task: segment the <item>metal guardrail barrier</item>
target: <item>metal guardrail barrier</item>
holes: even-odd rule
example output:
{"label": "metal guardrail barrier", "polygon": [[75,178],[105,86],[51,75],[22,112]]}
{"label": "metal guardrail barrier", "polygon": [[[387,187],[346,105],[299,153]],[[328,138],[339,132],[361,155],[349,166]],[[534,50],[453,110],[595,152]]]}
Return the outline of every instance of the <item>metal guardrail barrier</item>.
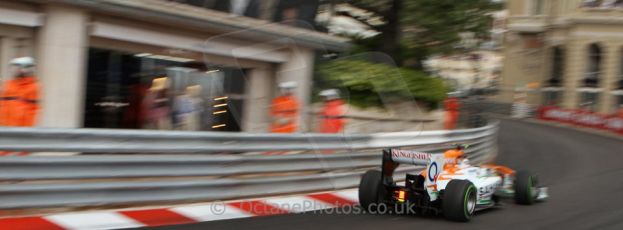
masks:
{"label": "metal guardrail barrier", "polygon": [[336,150],[345,149],[349,150],[360,149],[414,146],[466,141],[490,135],[495,132],[491,125],[480,128],[450,131],[428,131],[406,132],[363,134],[316,134],[312,133],[286,134],[203,132],[167,131],[137,130],[87,129],[22,128],[13,128],[3,127],[0,131],[0,150],[15,151],[46,152],[105,152],[128,153],[197,153],[220,152],[237,152],[301,150]]}
{"label": "metal guardrail barrier", "polygon": [[[94,183],[52,184],[37,184],[0,186],[0,196],[3,201],[0,205],[3,208],[18,208],[99,205],[156,202],[166,202],[186,200],[222,200],[240,198],[248,198],[291,193],[350,188],[358,185],[360,176],[363,172],[357,171],[355,172],[342,172],[280,177],[267,177],[255,179],[178,180],[164,181],[122,182]],[[400,168],[401,173],[418,168]],[[403,179],[401,176],[395,179]]]}
{"label": "metal guardrail barrier", "polygon": [[[228,176],[267,173],[273,173],[344,170],[378,166],[381,158],[380,152],[365,152],[361,153],[325,154],[307,154],[268,156],[240,156],[224,155],[202,156],[147,156],[143,155],[125,156],[82,156],[60,157],[0,157],[0,180],[11,181],[36,180],[82,179],[123,178],[154,177],[198,176]],[[468,154],[477,155],[494,147],[494,143],[488,137],[485,142],[468,149]],[[425,152],[440,153],[445,149],[437,148],[429,148]]]}
{"label": "metal guardrail barrier", "polygon": [[[202,200],[217,200],[347,188],[357,186],[360,176],[366,169],[380,167],[381,151],[364,152],[360,149],[374,149],[392,147],[408,147],[437,154],[448,148],[449,144],[458,142],[472,144],[467,153],[472,161],[481,162],[489,160],[496,155],[497,123],[480,128],[464,130],[382,133],[366,135],[338,135],[304,134],[282,135],[275,134],[162,132],[142,131],[78,130],[13,128],[0,130],[0,149],[38,151],[115,152],[113,151],[138,153],[171,152],[166,155],[103,155],[0,157],[0,180],[6,182],[0,185],[0,208],[5,209],[75,206],[112,205],[136,203]],[[229,152],[273,150],[344,150],[350,153],[319,154],[304,154],[261,156],[213,154],[180,156],[179,153],[216,152],[225,150]],[[401,168],[402,173],[416,168]],[[213,145],[227,145],[231,149]],[[226,144],[233,140],[238,144]]]}

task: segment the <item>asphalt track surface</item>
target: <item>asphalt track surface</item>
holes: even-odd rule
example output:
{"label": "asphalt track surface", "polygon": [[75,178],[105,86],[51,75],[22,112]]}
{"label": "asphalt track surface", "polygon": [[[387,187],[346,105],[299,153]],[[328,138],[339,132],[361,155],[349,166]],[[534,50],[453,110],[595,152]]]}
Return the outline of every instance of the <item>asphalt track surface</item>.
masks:
{"label": "asphalt track surface", "polygon": [[199,229],[267,229],[276,230],[283,229],[312,230],[345,229],[491,229],[623,229],[623,141],[616,139],[569,129],[516,121],[505,120],[501,124],[499,140],[500,153],[496,162],[518,169],[525,169],[538,174],[540,183],[549,187],[550,200],[530,206],[517,205],[507,200],[502,207],[479,212],[467,223],[450,222],[440,217],[422,217],[410,215],[335,214],[322,214],[306,213],[217,221],[194,224],[149,228],[156,229],[192,230]]}

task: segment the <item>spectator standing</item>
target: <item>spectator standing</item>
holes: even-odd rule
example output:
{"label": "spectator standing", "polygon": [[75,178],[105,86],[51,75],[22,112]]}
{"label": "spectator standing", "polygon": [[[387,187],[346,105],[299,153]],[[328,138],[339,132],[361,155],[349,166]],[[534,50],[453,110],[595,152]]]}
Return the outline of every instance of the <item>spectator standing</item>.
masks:
{"label": "spectator standing", "polygon": [[176,125],[178,129],[183,130],[192,131],[196,131],[200,130],[201,124],[201,114],[203,110],[202,106],[204,102],[200,95],[202,90],[201,86],[197,85],[187,86],[185,93],[176,97],[173,107],[173,112],[176,118]]}

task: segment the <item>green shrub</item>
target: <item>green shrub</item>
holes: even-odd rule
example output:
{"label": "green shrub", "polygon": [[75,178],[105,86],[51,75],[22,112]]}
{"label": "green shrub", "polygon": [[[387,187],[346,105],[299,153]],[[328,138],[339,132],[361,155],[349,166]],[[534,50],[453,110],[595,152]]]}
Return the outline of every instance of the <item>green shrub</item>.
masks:
{"label": "green shrub", "polygon": [[348,103],[361,107],[382,106],[383,102],[405,101],[414,100],[425,103],[431,108],[436,108],[443,99],[444,101],[448,89],[442,80],[438,78],[432,77],[421,71],[410,69],[393,67],[389,65],[356,60],[339,60],[318,65],[317,73],[321,79],[319,81],[323,83],[324,88],[332,87],[341,88],[347,90]]}

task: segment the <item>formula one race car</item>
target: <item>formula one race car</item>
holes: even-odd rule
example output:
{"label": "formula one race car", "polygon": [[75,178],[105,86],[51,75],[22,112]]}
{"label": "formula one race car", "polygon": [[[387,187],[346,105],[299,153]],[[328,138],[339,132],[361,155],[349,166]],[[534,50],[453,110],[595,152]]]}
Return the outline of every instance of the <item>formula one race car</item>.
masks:
{"label": "formula one race car", "polygon": [[[465,222],[469,220],[476,211],[496,206],[501,198],[514,198],[515,202],[519,204],[529,205],[547,198],[547,188],[537,186],[537,177],[525,171],[516,171],[504,166],[486,164],[478,166],[470,165],[464,154],[465,145],[459,145],[454,149],[449,150],[442,154],[431,154],[427,153],[394,149],[383,150],[382,167],[381,171],[375,170],[369,170],[362,176],[359,187],[359,202],[364,209],[372,211],[382,205],[395,207],[399,206],[406,207],[410,210],[422,214],[430,213],[437,215],[442,214],[449,220]],[[400,163],[415,165],[426,165],[426,169],[418,174],[406,174],[405,186],[397,185],[393,178],[394,172]]]}

